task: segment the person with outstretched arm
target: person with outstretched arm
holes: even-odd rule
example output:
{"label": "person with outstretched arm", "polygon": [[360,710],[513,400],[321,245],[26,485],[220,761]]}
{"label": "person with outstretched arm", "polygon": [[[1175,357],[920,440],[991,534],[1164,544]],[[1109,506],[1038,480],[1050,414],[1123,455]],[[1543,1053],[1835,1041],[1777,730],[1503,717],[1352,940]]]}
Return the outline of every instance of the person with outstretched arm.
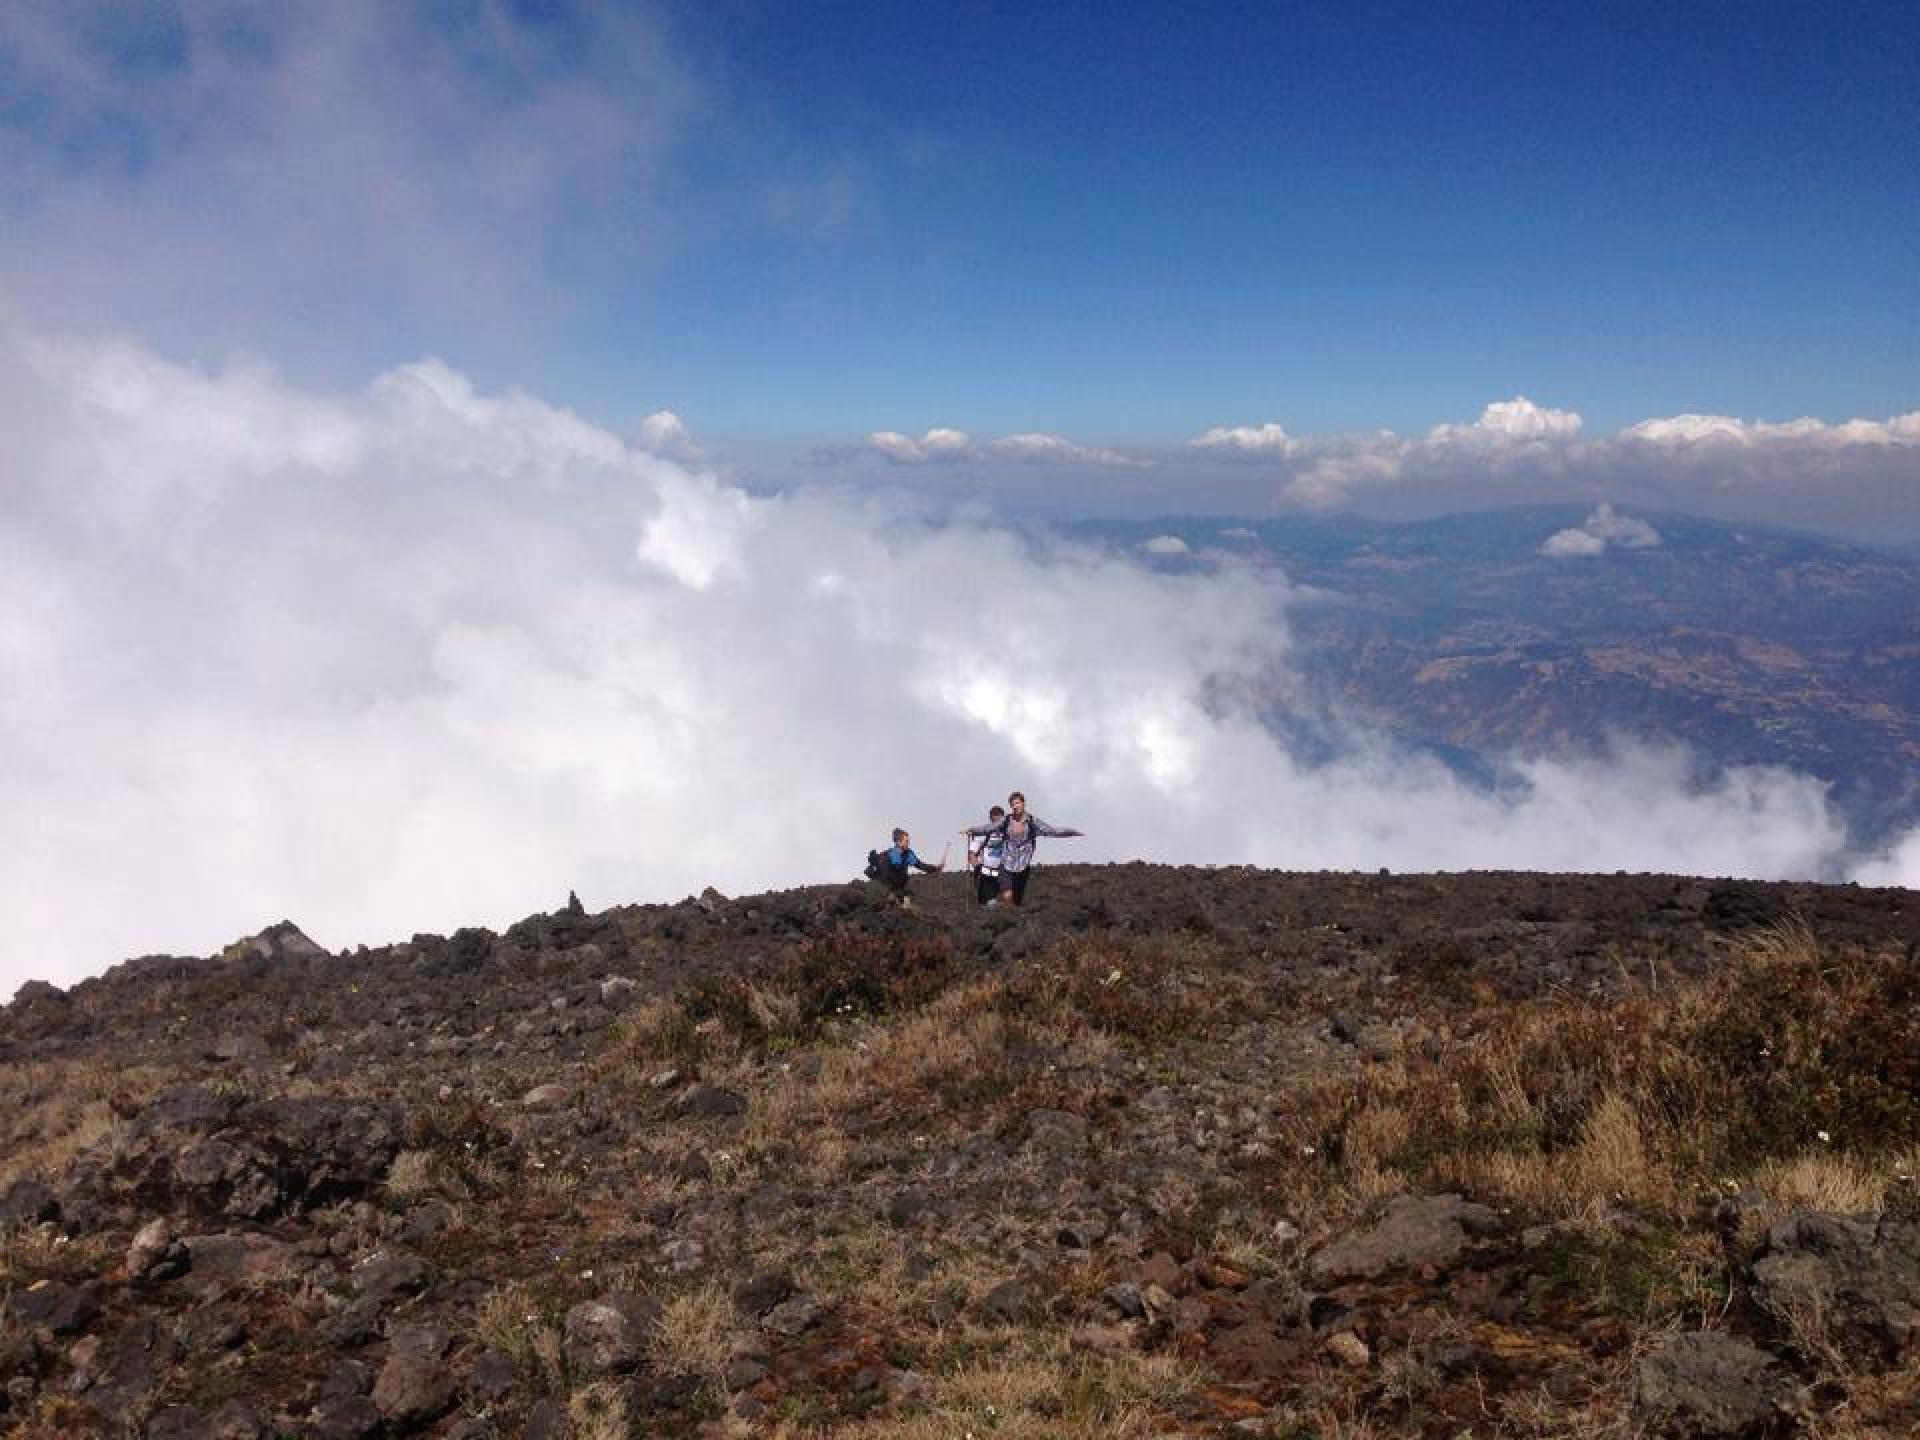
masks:
{"label": "person with outstretched arm", "polygon": [[1023,903],[1038,838],[1043,835],[1063,838],[1081,836],[1083,832],[1073,828],[1053,826],[1027,811],[1024,793],[1016,791],[1008,797],[1008,813],[996,822],[968,828],[961,833],[969,838],[998,836],[1002,849],[1000,869],[999,903],[1015,907]]}
{"label": "person with outstretched arm", "polygon": [[879,855],[877,880],[904,906],[911,906],[908,888],[910,870],[916,868],[924,873],[935,874],[943,872],[944,864],[930,865],[920,859],[911,847],[910,833],[901,827],[892,830],[892,847]]}

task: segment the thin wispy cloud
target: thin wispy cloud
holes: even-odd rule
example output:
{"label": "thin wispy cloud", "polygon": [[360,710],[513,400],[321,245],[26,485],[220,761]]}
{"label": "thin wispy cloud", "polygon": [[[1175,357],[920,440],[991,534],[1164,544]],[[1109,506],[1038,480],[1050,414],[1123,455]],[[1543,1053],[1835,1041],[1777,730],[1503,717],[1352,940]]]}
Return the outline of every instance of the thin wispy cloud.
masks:
{"label": "thin wispy cloud", "polygon": [[657,261],[671,242],[671,210],[661,202],[660,167],[691,103],[692,85],[644,8],[576,4],[544,17],[511,6],[419,7],[352,0],[315,6],[240,6],[209,0],[139,6],[23,0],[0,13],[0,64],[9,103],[0,107],[0,174],[7,176],[0,236],[0,283],[17,309],[44,322],[172,338],[195,348],[249,348],[350,360],[361,347],[462,339],[493,344],[568,323],[589,295],[603,301]]}
{"label": "thin wispy cloud", "polygon": [[933,427],[917,437],[893,430],[872,432],[857,446],[823,447],[812,456],[816,464],[838,465],[876,457],[894,465],[907,466],[1004,463],[1016,465],[1045,465],[1100,469],[1152,469],[1153,460],[1111,448],[1083,445],[1055,433],[1018,433],[979,443],[964,431],[948,427]]}

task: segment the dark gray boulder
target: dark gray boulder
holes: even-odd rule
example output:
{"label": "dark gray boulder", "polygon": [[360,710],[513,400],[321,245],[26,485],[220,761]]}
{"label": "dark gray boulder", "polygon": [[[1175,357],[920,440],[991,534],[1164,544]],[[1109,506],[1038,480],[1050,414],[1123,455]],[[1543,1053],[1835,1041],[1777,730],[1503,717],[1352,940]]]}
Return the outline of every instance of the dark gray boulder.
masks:
{"label": "dark gray boulder", "polygon": [[439,1326],[398,1327],[392,1335],[388,1356],[373,1387],[372,1400],[379,1413],[395,1428],[424,1425],[451,1409],[457,1397],[457,1384],[447,1358],[452,1343],[450,1334]]}
{"label": "dark gray boulder", "polygon": [[23,1325],[59,1336],[76,1334],[85,1329],[99,1314],[98,1298],[93,1286],[75,1286],[57,1281],[42,1280],[22,1290],[14,1292],[7,1302],[7,1313]]}
{"label": "dark gray boulder", "polygon": [[1781,1370],[1771,1355],[1736,1337],[1716,1332],[1674,1334],[1641,1359],[1635,1373],[1633,1400],[1634,1417],[1653,1433],[1679,1440],[1756,1440],[1781,1428],[1794,1413],[1797,1391],[1791,1377]]}
{"label": "dark gray boulder", "polygon": [[1792,1334],[1831,1343],[1856,1360],[1883,1365],[1901,1364],[1920,1344],[1920,1218],[1801,1213],[1773,1226],[1751,1268],[1752,1291],[1756,1299]]}
{"label": "dark gray boulder", "polygon": [[60,1215],[59,1201],[49,1187],[35,1180],[22,1178],[15,1181],[0,1196],[0,1223],[37,1223],[57,1220]]}

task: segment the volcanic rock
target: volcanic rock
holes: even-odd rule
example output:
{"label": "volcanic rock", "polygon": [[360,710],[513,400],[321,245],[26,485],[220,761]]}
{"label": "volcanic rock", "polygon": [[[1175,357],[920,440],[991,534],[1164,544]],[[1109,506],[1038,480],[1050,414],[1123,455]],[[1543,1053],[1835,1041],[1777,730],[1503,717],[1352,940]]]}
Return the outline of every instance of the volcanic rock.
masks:
{"label": "volcanic rock", "polygon": [[1659,1434],[1682,1440],[1731,1440],[1764,1434],[1790,1411],[1794,1387],[1769,1354],[1739,1339],[1716,1331],[1673,1335],[1640,1361],[1635,1374],[1633,1405],[1637,1417]]}
{"label": "volcanic rock", "polygon": [[1423,1267],[1444,1268],[1456,1262],[1475,1239],[1498,1233],[1502,1226],[1499,1216],[1487,1207],[1469,1202],[1456,1194],[1433,1196],[1403,1196],[1389,1202],[1379,1220],[1366,1229],[1349,1233],[1317,1253],[1308,1264],[1311,1274],[1320,1283],[1376,1278],[1390,1271]]}
{"label": "volcanic rock", "polygon": [[394,1330],[389,1354],[374,1386],[371,1399],[381,1415],[397,1426],[424,1424],[451,1409],[458,1391],[446,1357],[451,1345],[451,1335],[439,1326],[412,1326]]}
{"label": "volcanic rock", "polygon": [[1754,1297],[1790,1329],[1813,1326],[1853,1356],[1889,1365],[1901,1363],[1920,1343],[1920,1218],[1802,1213],[1774,1225],[1751,1268]]}

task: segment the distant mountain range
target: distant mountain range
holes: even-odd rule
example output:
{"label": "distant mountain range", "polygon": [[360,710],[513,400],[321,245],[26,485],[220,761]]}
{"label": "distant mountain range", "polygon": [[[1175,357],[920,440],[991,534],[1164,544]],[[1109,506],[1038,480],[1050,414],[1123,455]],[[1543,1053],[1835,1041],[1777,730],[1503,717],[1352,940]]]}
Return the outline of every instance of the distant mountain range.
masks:
{"label": "distant mountain range", "polygon": [[1307,746],[1341,717],[1359,717],[1414,746],[1436,751],[1465,773],[1490,773],[1489,757],[1598,748],[1613,734],[1684,740],[1710,765],[1783,764],[1825,779],[1862,841],[1920,821],[1920,549],[1876,548],[1808,535],[1671,514],[1593,512],[1583,507],[1532,506],[1399,524],[1349,516],[1081,522],[1067,533],[1137,550],[1156,567],[1181,571],[1232,561],[1280,569],[1301,592],[1289,611],[1297,682],[1275,688],[1269,721]]}

